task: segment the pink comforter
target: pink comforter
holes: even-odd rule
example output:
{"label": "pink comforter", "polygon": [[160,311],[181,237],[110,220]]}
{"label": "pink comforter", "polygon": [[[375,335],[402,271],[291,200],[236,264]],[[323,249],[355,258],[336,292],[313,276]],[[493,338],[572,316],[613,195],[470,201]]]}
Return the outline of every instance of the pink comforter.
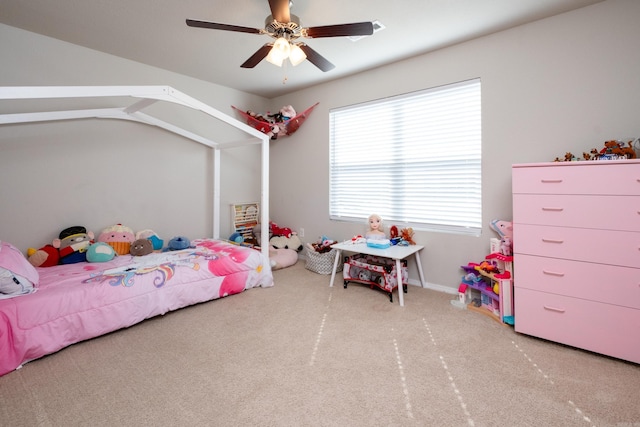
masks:
{"label": "pink comforter", "polygon": [[197,247],[180,251],[150,254],[142,257],[120,256],[107,263],[81,263],[37,269],[40,279],[37,291],[29,295],[0,300],[0,375],[6,374],[27,362],[57,351],[69,345],[138,323],[145,319],[190,305],[234,294],[256,286],[273,286],[273,280],[269,259],[265,259],[259,251],[219,241],[202,239],[191,242]]}

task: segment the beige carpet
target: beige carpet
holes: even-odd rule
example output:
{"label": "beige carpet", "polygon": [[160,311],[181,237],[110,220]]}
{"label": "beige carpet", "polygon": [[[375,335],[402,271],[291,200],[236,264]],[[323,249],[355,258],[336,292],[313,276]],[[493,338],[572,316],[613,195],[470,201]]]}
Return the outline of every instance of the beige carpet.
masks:
{"label": "beige carpet", "polygon": [[275,272],[276,287],[254,289],[231,297],[183,309],[118,332],[69,347],[0,378],[0,426],[601,426],[640,427],[640,366],[521,335],[481,314],[452,307],[450,295],[410,286],[403,308],[389,302],[387,295],[360,285],[328,287],[329,277],[306,271],[302,260],[293,267]]}

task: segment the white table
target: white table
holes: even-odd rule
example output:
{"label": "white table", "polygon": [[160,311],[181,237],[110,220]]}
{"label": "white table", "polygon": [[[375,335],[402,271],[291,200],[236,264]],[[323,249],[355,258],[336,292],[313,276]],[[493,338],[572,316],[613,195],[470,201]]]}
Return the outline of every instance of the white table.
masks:
{"label": "white table", "polygon": [[421,245],[400,246],[396,245],[385,249],[372,248],[363,243],[354,244],[349,241],[334,244],[330,247],[337,250],[331,277],[330,288],[334,284],[338,263],[341,262],[341,251],[345,251],[389,258],[395,260],[396,264],[396,271],[398,287],[399,302],[400,306],[404,306],[404,290],[402,282],[401,267],[401,261],[414,253],[422,287],[426,287],[419,252],[425,247]]}

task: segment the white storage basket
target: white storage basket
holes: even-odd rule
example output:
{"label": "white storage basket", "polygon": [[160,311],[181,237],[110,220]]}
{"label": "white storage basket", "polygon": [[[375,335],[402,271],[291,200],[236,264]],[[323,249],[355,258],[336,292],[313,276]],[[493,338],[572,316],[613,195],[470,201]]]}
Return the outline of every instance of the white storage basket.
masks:
{"label": "white storage basket", "polygon": [[[335,248],[327,252],[321,253],[307,247],[306,248],[306,261],[305,268],[319,274],[331,274],[334,266],[335,258],[337,252]],[[343,263],[339,261],[337,271],[342,271]]]}

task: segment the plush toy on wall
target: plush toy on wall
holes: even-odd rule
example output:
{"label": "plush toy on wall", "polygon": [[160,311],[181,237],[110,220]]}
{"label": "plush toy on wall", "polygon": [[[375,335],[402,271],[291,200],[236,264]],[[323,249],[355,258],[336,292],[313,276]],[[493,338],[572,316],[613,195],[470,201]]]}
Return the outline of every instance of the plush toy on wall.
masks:
{"label": "plush toy on wall", "polygon": [[81,226],[72,226],[61,231],[58,239],[53,240],[53,247],[57,248],[59,252],[61,264],[70,264],[86,261],[86,251],[93,242],[94,235],[92,231],[87,231],[85,227]]}

